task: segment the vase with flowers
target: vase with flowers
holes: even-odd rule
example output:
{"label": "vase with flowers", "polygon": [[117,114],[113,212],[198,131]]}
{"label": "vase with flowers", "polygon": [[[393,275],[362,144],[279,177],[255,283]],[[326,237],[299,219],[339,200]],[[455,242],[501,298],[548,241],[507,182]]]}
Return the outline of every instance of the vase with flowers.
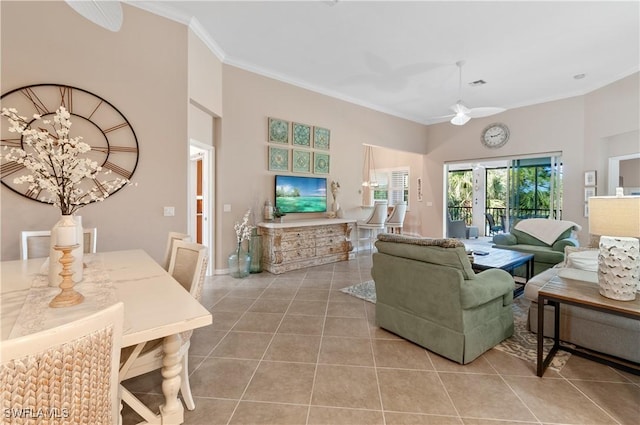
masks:
{"label": "vase with flowers", "polygon": [[51,204],[60,210],[61,218],[51,231],[51,246],[49,260],[49,281],[51,286],[58,286],[61,280],[60,273],[62,266],[59,262],[61,252],[52,248],[57,245],[58,227],[76,226],[76,247],[72,252],[74,262],[72,267],[74,283],[82,280],[83,239],[80,219],[73,214],[82,207],[93,202],[103,201],[108,195],[129,182],[127,179],[105,177],[111,174],[111,170],[103,170],[99,164],[90,157],[91,146],[83,142],[81,136],[71,137],[71,113],[63,105],[52,114],[43,117],[36,114],[31,120],[19,115],[15,108],[2,108],[1,115],[5,117],[10,125],[7,131],[21,135],[20,147],[5,146],[2,156],[7,163],[14,163],[29,171],[14,179],[14,184],[28,184],[30,192],[40,194],[38,199]]}
{"label": "vase with flowers", "polygon": [[235,278],[244,278],[250,274],[251,257],[243,245],[243,241],[248,241],[251,237],[254,226],[249,224],[249,220],[251,213],[251,208],[244,214],[242,222],[236,222],[234,226],[236,237],[237,247],[228,257],[228,266],[230,275]]}

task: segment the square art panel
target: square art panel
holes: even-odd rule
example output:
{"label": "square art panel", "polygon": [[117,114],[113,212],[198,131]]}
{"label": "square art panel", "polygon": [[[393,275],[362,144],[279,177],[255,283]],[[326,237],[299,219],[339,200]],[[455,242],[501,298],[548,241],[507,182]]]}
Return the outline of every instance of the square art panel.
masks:
{"label": "square art panel", "polygon": [[268,140],[273,143],[288,144],[289,142],[289,122],[283,120],[272,118],[268,118]]}
{"label": "square art panel", "polygon": [[324,128],[318,127],[314,127],[314,149],[330,150],[330,130]]}
{"label": "square art panel", "polygon": [[271,146],[269,148],[269,170],[276,171],[289,171],[289,149],[285,148],[279,148]]}
{"label": "square art panel", "polygon": [[330,168],[330,158],[329,154],[314,152],[314,174],[329,174]]}
{"label": "square art panel", "polygon": [[293,168],[293,172],[311,173],[311,152],[307,151],[294,149],[293,152],[293,158],[292,162]]}
{"label": "square art panel", "polygon": [[293,122],[293,132],[292,130],[293,137],[293,144],[298,146],[305,147],[311,147],[311,126]]}

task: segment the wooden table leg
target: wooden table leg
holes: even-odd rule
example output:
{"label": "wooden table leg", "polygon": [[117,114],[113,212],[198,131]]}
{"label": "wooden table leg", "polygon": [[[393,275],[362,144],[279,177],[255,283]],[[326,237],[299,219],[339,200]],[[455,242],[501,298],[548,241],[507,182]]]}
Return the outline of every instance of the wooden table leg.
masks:
{"label": "wooden table leg", "polygon": [[537,334],[537,376],[542,377],[544,373],[543,356],[543,349],[544,327],[544,301],[540,296],[538,299],[538,314],[537,321],[538,319]]}
{"label": "wooden table leg", "polygon": [[180,373],[182,367],[179,352],[181,345],[181,338],[179,334],[166,336],[163,341],[163,352],[164,350],[163,365],[161,372],[163,378],[162,389],[165,399],[165,403],[159,407],[163,424],[179,424],[183,423],[184,417],[184,409],[182,404],[177,398],[181,383]]}

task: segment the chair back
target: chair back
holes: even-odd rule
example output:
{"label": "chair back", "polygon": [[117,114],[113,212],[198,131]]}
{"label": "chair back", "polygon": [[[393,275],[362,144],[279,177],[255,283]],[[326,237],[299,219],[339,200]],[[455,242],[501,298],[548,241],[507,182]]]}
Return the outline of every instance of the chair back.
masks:
{"label": "chair back", "polygon": [[[46,412],[52,416],[38,417],[38,424],[60,424],[60,417],[64,417],[64,424],[118,424],[120,412],[118,372],[123,329],[124,306],[120,302],[91,315],[57,327],[29,335],[3,341],[1,349],[2,361],[0,372],[4,406],[9,406],[12,411]],[[5,416],[6,424],[26,423],[25,418]]]}
{"label": "chair back", "polygon": [[365,220],[363,224],[371,225],[384,226],[387,214],[387,201],[376,201],[374,205],[374,209],[372,213],[367,220]]}
{"label": "chair back", "polygon": [[164,269],[168,271],[173,245],[173,243],[178,240],[183,241],[190,241],[190,236],[187,234],[176,232],[169,232],[168,235],[163,265]]}
{"label": "chair back", "polygon": [[[37,231],[22,231],[20,241],[20,259],[24,260],[32,258],[42,258],[50,256],[49,255],[51,230],[39,230]],[[83,228],[83,239],[84,253],[97,253],[97,228]]]}
{"label": "chair back", "polygon": [[485,216],[488,222],[490,229],[494,228],[495,226],[495,222],[493,217],[492,214],[488,213],[485,213]]}
{"label": "chair back", "polygon": [[207,267],[208,255],[208,250],[204,245],[176,240],[173,245],[168,272],[196,299],[200,300],[204,280]]}
{"label": "chair back", "polygon": [[406,214],[407,206],[406,202],[401,202],[403,203],[396,204],[393,209],[392,213],[386,221],[387,226],[391,225],[402,226],[404,219]]}

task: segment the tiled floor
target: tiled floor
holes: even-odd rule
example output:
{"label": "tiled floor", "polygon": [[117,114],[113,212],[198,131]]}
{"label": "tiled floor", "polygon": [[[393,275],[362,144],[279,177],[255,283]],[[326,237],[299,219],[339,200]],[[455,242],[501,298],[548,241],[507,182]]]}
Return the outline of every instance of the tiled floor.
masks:
{"label": "tiled floor", "polygon": [[[342,293],[337,289],[370,279],[371,256],[365,253],[354,260],[277,275],[262,272],[241,280],[225,276],[208,277],[202,302],[213,314],[213,325],[194,332],[189,360],[191,386],[197,409],[185,412],[185,424],[530,424],[638,424],[640,416],[640,378],[573,356],[559,373],[549,370],[542,379],[535,376],[534,365],[492,349],[470,364],[462,366],[427,351],[375,326],[375,305]],[[160,373],[156,371],[126,382],[126,386],[149,405],[156,406],[161,402]],[[140,419],[125,405],[123,416],[125,425],[137,423]]]}

